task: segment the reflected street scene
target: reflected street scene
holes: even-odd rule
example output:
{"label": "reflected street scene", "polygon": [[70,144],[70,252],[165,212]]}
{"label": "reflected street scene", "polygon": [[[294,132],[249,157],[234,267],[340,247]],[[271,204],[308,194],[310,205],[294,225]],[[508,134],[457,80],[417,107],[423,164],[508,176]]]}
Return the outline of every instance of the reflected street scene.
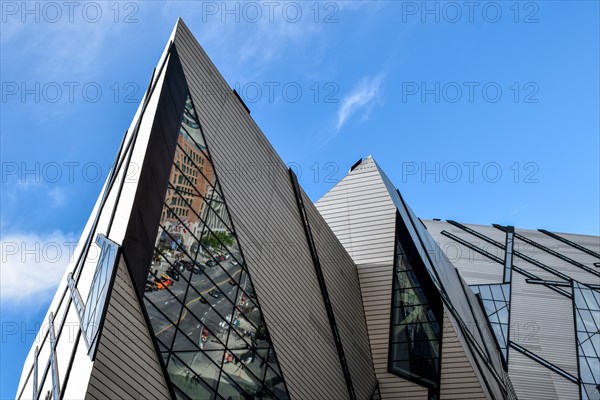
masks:
{"label": "reflected street scene", "polygon": [[191,99],[188,95],[181,125],[160,223],[156,238],[152,262],[147,277],[144,300],[163,359],[178,399],[287,399],[285,386],[246,265],[242,256],[202,134]]}

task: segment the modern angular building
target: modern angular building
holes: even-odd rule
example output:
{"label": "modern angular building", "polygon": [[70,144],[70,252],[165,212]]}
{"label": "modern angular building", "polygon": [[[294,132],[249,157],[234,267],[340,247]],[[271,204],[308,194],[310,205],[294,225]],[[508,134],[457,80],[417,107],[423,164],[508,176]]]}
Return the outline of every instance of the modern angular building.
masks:
{"label": "modern angular building", "polygon": [[511,227],[484,227],[418,219],[372,158],[362,160],[314,206],[250,116],[250,112],[236,92],[231,89],[180,19],[151,78],[145,95],[119,149],[112,170],[84,230],[83,235],[24,366],[16,398],[23,399],[460,399],[599,398],[599,245],[598,238],[516,230]]}
{"label": "modern angular building", "polygon": [[427,389],[438,389],[440,398],[600,399],[600,237],[595,237],[516,229],[512,227],[467,225],[452,221],[421,221],[412,211],[375,161],[370,157],[356,163],[346,177],[316,203],[318,209],[357,265],[374,366],[382,398],[427,398]]}

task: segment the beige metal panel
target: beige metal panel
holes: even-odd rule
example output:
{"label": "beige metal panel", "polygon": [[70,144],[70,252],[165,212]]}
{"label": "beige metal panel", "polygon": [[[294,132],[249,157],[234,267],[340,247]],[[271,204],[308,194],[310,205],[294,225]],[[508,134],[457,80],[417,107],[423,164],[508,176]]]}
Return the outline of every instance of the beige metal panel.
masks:
{"label": "beige metal panel", "polygon": [[509,348],[509,373],[511,381],[519,399],[536,400],[546,400],[550,399],[567,400],[579,399],[579,389],[577,385],[550,370],[523,354],[512,348]]}
{"label": "beige metal panel", "polygon": [[227,85],[185,26],[181,25],[175,41],[215,167],[256,291],[291,397],[301,399],[344,399],[348,395],[332,336],[289,177],[285,165]]}
{"label": "beige metal panel", "polygon": [[472,358],[465,353],[465,345],[460,339],[455,329],[456,321],[448,313],[444,305],[444,319],[442,345],[440,400],[485,399],[489,399],[490,396],[481,377],[476,371],[472,364]]}
{"label": "beige metal panel", "polygon": [[119,256],[113,290],[110,295],[102,333],[98,343],[97,352],[91,375],[86,398],[137,399],[160,398],[169,398],[170,396],[150,332],[147,326],[125,262],[123,256]]}
{"label": "beige metal panel", "polygon": [[[578,376],[575,333],[573,317],[572,300],[542,285],[534,284],[528,284],[525,277],[518,273],[513,273],[511,299],[510,340],[516,343],[576,377]],[[515,351],[510,351],[509,362],[514,362],[511,358]],[[539,368],[546,368],[539,364],[538,364]]]}

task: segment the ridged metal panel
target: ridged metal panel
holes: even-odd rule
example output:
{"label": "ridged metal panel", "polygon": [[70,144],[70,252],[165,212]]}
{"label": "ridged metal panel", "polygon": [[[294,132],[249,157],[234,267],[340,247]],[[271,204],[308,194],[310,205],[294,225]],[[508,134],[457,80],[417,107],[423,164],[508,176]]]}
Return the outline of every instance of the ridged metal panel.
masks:
{"label": "ridged metal panel", "polygon": [[118,262],[115,280],[108,305],[107,312],[88,387],[86,399],[130,399],[169,398],[170,394],[147,326],[125,262],[122,255]]}
{"label": "ridged metal panel", "polygon": [[[538,231],[518,231],[527,236],[531,235],[531,238],[537,241],[543,239],[548,242],[541,242],[544,243],[552,244],[547,247],[551,247],[567,256],[585,264],[600,262],[598,258],[584,252]],[[552,233],[577,244],[594,252],[600,255],[600,236],[583,235],[567,233],[552,232]],[[538,234],[543,236],[537,236]]]}
{"label": "ridged metal panel", "polygon": [[[502,283],[503,279],[503,267],[502,265],[463,245],[440,233],[446,231],[499,257],[504,260],[504,250],[491,245],[456,227],[446,222],[440,221],[422,220],[429,232],[452,263],[459,271],[465,280],[470,285],[496,283]],[[467,225],[471,228],[487,235],[493,233],[490,237],[504,244],[504,234],[495,228],[472,225]],[[500,237],[496,232],[503,234]],[[484,230],[481,228],[489,228]]]}
{"label": "ridged metal panel", "polygon": [[509,373],[511,381],[519,399],[534,400],[546,400],[550,399],[567,400],[579,399],[578,385],[575,384],[539,364],[527,356],[510,347],[509,349]]}
{"label": "ridged metal panel", "polygon": [[[541,285],[526,283],[526,277],[513,271],[510,322],[510,339],[532,352],[574,376],[578,377],[576,354],[576,346],[571,299]],[[511,380],[519,398],[534,399],[573,399],[579,397],[577,385],[510,347],[509,354],[509,368]],[[531,244],[515,238],[515,250],[558,271],[582,282],[600,284],[600,278]],[[517,229],[516,233],[520,234],[589,267],[594,269],[593,263],[599,261],[590,255],[538,231]],[[500,264],[488,262],[480,264],[481,269],[474,268],[470,260],[453,260],[454,264],[469,284],[486,283],[498,283],[502,276],[495,273],[501,270]],[[438,221],[424,221],[429,231],[442,247],[453,241],[440,233],[443,229],[481,248],[482,240],[446,222]],[[567,283],[557,275],[531,263],[516,254],[513,261],[515,265],[543,279]],[[559,234],[565,238],[594,251],[600,250],[600,238],[593,236]],[[503,244],[504,232],[493,227],[465,224],[469,228],[473,229]],[[491,247],[483,249],[490,251]]]}
{"label": "ridged metal panel", "polygon": [[315,273],[286,166],[282,161],[185,26],[180,22],[175,41],[215,167],[256,291],[291,397],[299,399],[342,399],[347,397],[347,391]]}
{"label": "ridged metal panel", "polygon": [[317,208],[357,265],[374,366],[383,399],[427,399],[427,389],[387,372],[389,345],[393,264],[395,236],[395,217],[396,209],[374,163],[362,163],[341,181],[316,203]]}
{"label": "ridged metal panel", "polygon": [[[578,377],[572,300],[542,285],[527,283],[525,277],[517,273],[513,273],[511,299],[510,340],[516,343],[569,373]],[[514,351],[509,354],[509,362],[513,363],[511,357]],[[539,364],[535,368],[546,368]]]}
{"label": "ridged metal panel", "polygon": [[321,266],[334,312],[337,326],[352,379],[353,386],[358,399],[365,399],[369,397],[376,382],[371,353],[357,269],[353,261],[307,196],[303,194],[305,206],[313,234]]}
{"label": "ridged metal panel", "polygon": [[444,306],[444,317],[441,368],[441,381],[440,400],[485,399],[490,398],[484,386],[481,376],[475,372],[471,361],[465,352],[463,345],[455,329],[456,321],[448,315],[448,312]]}
{"label": "ridged metal panel", "polygon": [[[600,262],[600,260],[593,257],[566,244],[537,231],[523,230],[517,228],[516,233],[520,234],[567,257],[579,262],[600,273],[600,268],[594,267],[593,262]],[[579,267],[557,257],[539,248],[534,249],[535,254],[531,257],[542,263],[551,267],[583,283],[600,285],[600,277],[590,273]],[[563,235],[561,236],[578,243],[576,241],[586,237],[578,235]],[[590,245],[594,237],[588,237],[588,241],[584,240],[588,245],[591,250],[598,251]],[[514,242],[523,244],[526,243],[516,238]],[[533,245],[526,244],[530,249]],[[583,245],[580,241],[578,244]]]}

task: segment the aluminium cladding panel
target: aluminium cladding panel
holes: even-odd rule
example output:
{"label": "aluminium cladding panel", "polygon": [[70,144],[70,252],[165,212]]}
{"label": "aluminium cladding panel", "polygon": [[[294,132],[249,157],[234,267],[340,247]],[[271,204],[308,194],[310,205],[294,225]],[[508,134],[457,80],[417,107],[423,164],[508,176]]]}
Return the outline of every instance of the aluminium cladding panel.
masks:
{"label": "aluminium cladding panel", "polygon": [[[543,285],[526,283],[526,277],[513,271],[510,309],[510,340],[523,347],[574,376],[578,376],[575,328],[573,317],[573,307],[571,299],[552,290]],[[517,351],[511,348],[509,355],[509,363],[513,362],[512,357]],[[546,368],[539,364],[538,364],[539,368]],[[558,378],[563,379],[559,375],[555,374]],[[571,288],[566,288],[569,293]]]}
{"label": "aluminium cladding panel", "polygon": [[118,261],[116,275],[109,301],[101,337],[100,337],[93,368],[85,399],[170,399],[170,394],[143,312],[124,258],[121,254]]}
{"label": "aluminium cladding panel", "polygon": [[[441,234],[442,231],[446,231],[504,260],[504,250],[490,244],[474,236],[455,226],[443,221],[438,221],[424,220],[423,222],[426,226],[428,231],[440,247],[443,252],[458,270],[469,285],[497,283],[503,283],[503,270],[504,266],[477,252],[459,243],[448,237]],[[477,231],[503,244],[505,243],[504,237],[504,233],[492,227],[485,227],[477,225],[468,225],[468,227]],[[500,233],[501,237],[496,233]]]}
{"label": "aluminium cladding panel", "polygon": [[148,139],[145,145],[145,153],[142,161],[133,204],[122,245],[133,274],[132,278],[139,295],[143,293],[150,266],[160,218],[180,126],[186,99],[187,89],[183,72],[179,59],[176,46],[173,46],[166,67],[164,82],[161,89],[157,108],[154,115],[145,114],[145,118],[154,118]]}
{"label": "aluminium cladding panel", "polygon": [[378,172],[372,163],[367,163],[356,168],[317,202],[317,209],[357,264],[358,274],[374,366],[380,389],[382,399],[427,399],[427,389],[388,372],[388,361],[392,291],[396,209]]}
{"label": "aluminium cladding panel", "polygon": [[[231,217],[271,336],[290,396],[296,399],[345,399],[348,394],[314,268],[287,168],[186,27],[179,22],[175,40],[190,89]],[[206,95],[207,86],[214,90],[215,95]]]}
{"label": "aluminium cladding panel", "polygon": [[512,348],[509,348],[509,375],[514,388],[519,399],[534,400],[547,400],[551,399],[564,400],[580,399],[578,385],[564,378],[525,355]]}
{"label": "aluminium cladding panel", "polygon": [[308,197],[302,193],[305,206],[321,267],[334,313],[343,348],[350,372],[353,385],[358,399],[368,399],[376,382],[371,355],[370,347],[357,269],[353,261]]}
{"label": "aluminium cladding panel", "polygon": [[[600,259],[591,255],[557,239],[538,231],[528,230],[522,230],[520,229],[516,232],[527,237],[568,257],[574,260],[587,265],[591,265],[600,261]],[[596,236],[564,233],[552,232],[556,235],[588,249],[596,253],[600,254],[600,237]]]}
{"label": "aluminium cladding panel", "polygon": [[317,202],[317,208],[346,249],[357,265],[382,263],[390,263],[393,258],[395,230],[395,208],[376,168],[364,168],[360,165],[348,175]]}
{"label": "aluminium cladding panel", "polygon": [[[518,248],[525,248],[529,251],[523,253],[528,256],[546,265],[555,269],[580,282],[590,284],[600,284],[600,277],[589,272],[571,263],[553,255],[535,246],[525,242],[515,236],[515,245]],[[593,262],[598,262],[599,260],[583,252],[540,232],[516,229],[515,233],[522,235],[548,248],[576,261],[584,258],[586,262],[578,261],[598,272],[600,272],[599,268],[594,267]],[[562,280],[558,277],[553,280]]]}
{"label": "aluminium cladding panel", "polygon": [[469,357],[464,350],[466,346],[461,339],[461,333],[456,331],[456,321],[449,313],[444,305],[444,319],[442,345],[441,368],[440,400],[486,399],[490,399],[487,389],[484,387],[481,375],[477,373],[472,364],[472,357]]}

